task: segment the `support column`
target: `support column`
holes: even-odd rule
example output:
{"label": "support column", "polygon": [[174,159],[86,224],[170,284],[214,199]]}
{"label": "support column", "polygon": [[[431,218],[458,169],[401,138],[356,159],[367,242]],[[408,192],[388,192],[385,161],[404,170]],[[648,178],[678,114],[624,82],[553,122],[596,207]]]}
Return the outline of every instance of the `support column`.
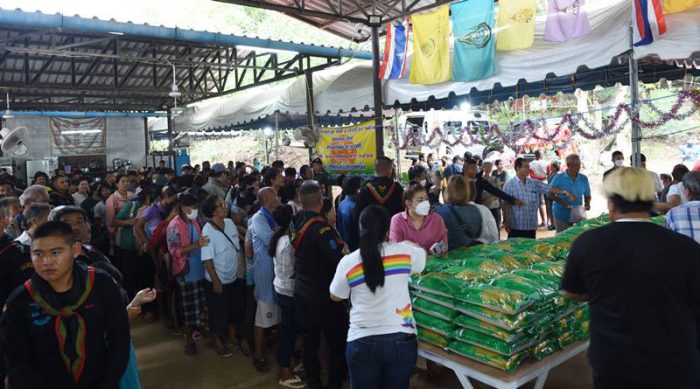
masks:
{"label": "support column", "polygon": [[144,132],[145,152],[145,157],[144,159],[145,163],[144,163],[147,167],[147,160],[149,153],[150,143],[148,127],[148,118],[144,116],[143,120],[144,124]]}
{"label": "support column", "polygon": [[174,167],[173,152],[173,138],[174,140],[173,133],[174,121],[172,109],[168,109],[167,118],[167,125],[168,147],[168,164],[170,167]]}
{"label": "support column", "polygon": [[275,160],[279,160],[279,112],[275,112],[275,126],[274,131],[275,131],[274,135],[275,139]]}
{"label": "support column", "polygon": [[383,122],[382,82],[379,78],[380,62],[379,35],[379,26],[372,26],[372,44],[373,66],[373,87],[374,103],[375,129],[377,157],[384,156],[384,145]]}
{"label": "support column", "polygon": [[638,63],[634,56],[633,35],[633,27],[630,25],[630,49],[628,52],[629,78],[629,84],[632,110],[631,125],[632,161],[632,167],[641,167],[641,128],[635,121],[639,119],[639,91],[638,68]]}
{"label": "support column", "polygon": [[638,71],[638,63],[634,56],[633,51],[629,55],[630,90],[631,102],[633,113],[631,125],[632,157],[633,155],[632,166],[636,167],[640,167],[641,163],[640,157],[641,149],[641,128],[635,121],[639,119],[639,94]]}
{"label": "support column", "polygon": [[[313,71],[309,70],[305,70],[305,90],[306,98],[307,118],[307,122],[308,126],[311,131],[315,131],[315,109],[313,87]],[[316,145],[310,145],[309,149],[309,165],[313,157],[313,149]]]}

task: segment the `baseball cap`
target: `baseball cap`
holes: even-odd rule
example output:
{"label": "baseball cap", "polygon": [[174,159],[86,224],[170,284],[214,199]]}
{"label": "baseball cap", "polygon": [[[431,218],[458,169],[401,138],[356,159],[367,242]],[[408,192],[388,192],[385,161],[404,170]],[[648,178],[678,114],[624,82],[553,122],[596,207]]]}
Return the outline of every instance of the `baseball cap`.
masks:
{"label": "baseball cap", "polygon": [[317,163],[322,165],[323,163],[321,159],[322,158],[316,158],[314,159],[313,159],[311,163],[313,164]]}
{"label": "baseball cap", "polygon": [[220,173],[228,171],[223,163],[215,163],[215,164],[211,166],[211,172],[215,174],[219,174]]}

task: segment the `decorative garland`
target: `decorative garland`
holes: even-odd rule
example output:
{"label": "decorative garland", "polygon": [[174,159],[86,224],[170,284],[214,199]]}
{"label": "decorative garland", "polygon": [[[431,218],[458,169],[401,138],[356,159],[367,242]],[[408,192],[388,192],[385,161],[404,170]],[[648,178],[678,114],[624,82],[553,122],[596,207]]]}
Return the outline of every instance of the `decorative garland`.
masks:
{"label": "decorative garland", "polygon": [[[700,91],[681,91],[678,95],[676,101],[668,112],[664,112],[650,102],[643,102],[636,108],[630,104],[620,102],[614,113],[600,129],[582,113],[565,114],[555,128],[546,131],[544,136],[537,134],[538,122],[528,119],[522,122],[517,130],[512,124],[503,130],[496,124],[491,125],[488,131],[480,131],[474,135],[471,128],[463,128],[462,134],[451,141],[447,139],[447,135],[439,128],[434,129],[426,140],[422,140],[420,135],[411,131],[403,136],[403,141],[399,142],[397,131],[391,126],[387,126],[391,130],[393,147],[406,150],[410,145],[433,145],[436,140],[447,146],[485,144],[500,140],[504,144],[511,145],[515,140],[524,138],[550,142],[577,134],[588,140],[593,140],[617,134],[631,122],[646,130],[660,127],[672,120],[684,120],[700,111]],[[635,113],[639,111],[639,107],[647,107],[660,118],[652,121],[644,121],[636,117]],[[687,112],[679,113],[682,107],[689,102],[693,104]],[[620,120],[623,114],[627,114],[625,120]]]}

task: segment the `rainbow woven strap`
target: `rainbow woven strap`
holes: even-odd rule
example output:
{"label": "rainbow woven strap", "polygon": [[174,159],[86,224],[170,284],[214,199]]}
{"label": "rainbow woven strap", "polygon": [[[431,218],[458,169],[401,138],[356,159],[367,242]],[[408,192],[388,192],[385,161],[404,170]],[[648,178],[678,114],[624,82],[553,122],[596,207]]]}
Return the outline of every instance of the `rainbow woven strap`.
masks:
{"label": "rainbow woven strap", "polygon": [[[58,341],[60,354],[66,367],[71,373],[73,378],[77,384],[84,370],[86,361],[85,353],[86,331],[86,325],[82,316],[76,312],[84,303],[91,293],[94,283],[95,273],[93,267],[88,267],[88,275],[85,287],[77,302],[71,306],[65,307],[59,311],[48,304],[37,290],[34,290],[30,279],[24,283],[24,287],[28,292],[30,296],[48,315],[56,317],[54,330]],[[75,348],[77,356],[76,360],[72,362],[64,350],[66,344],[67,334],[65,319],[76,316],[78,323],[78,331],[76,335],[76,341]]]}
{"label": "rainbow woven strap", "polygon": [[396,183],[392,183],[389,189],[383,197],[379,192],[371,183],[367,183],[367,187],[370,192],[379,205],[383,205],[386,203],[393,193],[395,189]]}
{"label": "rainbow woven strap", "polygon": [[293,250],[296,251],[300,245],[308,229],[312,224],[317,223],[324,223],[327,221],[323,217],[317,216],[306,221],[297,234],[295,231],[292,241]]}

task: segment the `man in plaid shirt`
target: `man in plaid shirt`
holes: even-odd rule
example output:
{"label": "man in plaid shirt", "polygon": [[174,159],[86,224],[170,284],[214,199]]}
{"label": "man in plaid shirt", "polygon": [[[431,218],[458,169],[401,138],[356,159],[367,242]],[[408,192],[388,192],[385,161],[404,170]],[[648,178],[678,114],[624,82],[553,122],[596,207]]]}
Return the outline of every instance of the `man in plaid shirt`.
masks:
{"label": "man in plaid shirt", "polygon": [[507,182],[503,190],[506,193],[520,200],[525,204],[518,206],[514,206],[504,202],[504,227],[508,233],[508,238],[518,237],[535,239],[537,227],[537,214],[540,202],[540,196],[548,193],[565,195],[571,200],[576,199],[573,195],[567,191],[552,187],[542,182],[529,178],[530,164],[525,158],[516,158],[515,165],[516,177]]}
{"label": "man in plaid shirt", "polygon": [[686,195],[689,201],[679,206],[672,208],[667,214],[665,223],[666,227],[674,231],[693,238],[696,242],[700,243],[700,171],[694,171],[686,173],[682,180]]}

